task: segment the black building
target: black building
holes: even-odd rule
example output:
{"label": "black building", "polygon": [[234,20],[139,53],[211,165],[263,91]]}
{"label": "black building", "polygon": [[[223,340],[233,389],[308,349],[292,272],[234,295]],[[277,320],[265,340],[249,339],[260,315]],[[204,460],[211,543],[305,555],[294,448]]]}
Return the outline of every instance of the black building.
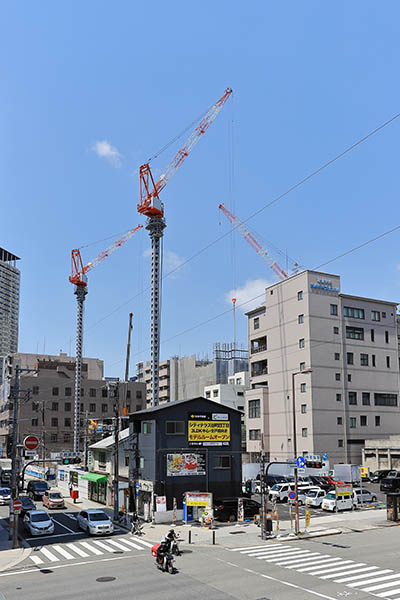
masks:
{"label": "black building", "polygon": [[130,464],[130,481],[133,494],[137,494],[139,512],[143,514],[144,505],[150,506],[150,512],[154,509],[156,496],[166,496],[167,510],[173,509],[173,499],[176,498],[178,510],[182,505],[184,492],[191,491],[212,492],[214,498],[240,495],[242,478],[241,453],[241,414],[239,410],[199,397],[194,399],[175,402],[136,412],[130,415],[130,436],[133,441],[133,455]]}

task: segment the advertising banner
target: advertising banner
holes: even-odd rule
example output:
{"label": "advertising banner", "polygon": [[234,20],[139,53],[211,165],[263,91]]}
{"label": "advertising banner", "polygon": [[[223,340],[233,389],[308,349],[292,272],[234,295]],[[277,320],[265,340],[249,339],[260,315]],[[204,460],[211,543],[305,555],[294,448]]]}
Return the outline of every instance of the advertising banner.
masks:
{"label": "advertising banner", "polygon": [[201,476],[206,474],[205,458],[205,454],[183,453],[176,453],[172,454],[167,454],[167,476]]}
{"label": "advertising banner", "polygon": [[188,446],[225,446],[230,445],[230,426],[229,415],[226,413],[206,413],[197,414],[189,414],[188,423]]}
{"label": "advertising banner", "polygon": [[244,498],[240,497],[238,499],[238,514],[237,518],[238,522],[244,522],[244,510],[243,499]]}
{"label": "advertising banner", "polygon": [[336,484],[336,494],[337,496],[350,497],[352,493],[352,485],[350,484]]}
{"label": "advertising banner", "polygon": [[204,492],[206,493],[198,492],[186,492],[186,506],[194,506],[201,507],[212,508],[212,493]]}
{"label": "advertising banner", "polygon": [[156,496],[156,508],[157,512],[162,512],[166,511],[166,496]]}

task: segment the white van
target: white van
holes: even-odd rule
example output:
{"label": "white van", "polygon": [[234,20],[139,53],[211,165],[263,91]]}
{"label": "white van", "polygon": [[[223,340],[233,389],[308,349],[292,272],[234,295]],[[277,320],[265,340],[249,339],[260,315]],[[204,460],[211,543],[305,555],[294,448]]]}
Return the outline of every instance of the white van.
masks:
{"label": "white van", "polygon": [[334,512],[345,510],[353,510],[357,505],[357,500],[353,492],[349,495],[345,495],[340,493],[337,494],[334,490],[329,492],[323,499],[322,504],[322,510],[328,510]]}
{"label": "white van", "polygon": [[326,491],[320,488],[312,488],[308,493],[306,497],[306,506],[310,507],[317,508],[321,507],[323,500],[326,496]]}
{"label": "white van", "polygon": [[[271,500],[276,499],[277,502],[287,502],[289,492],[295,490],[295,483],[282,483],[280,484],[276,484],[270,489],[269,494]],[[313,486],[307,485],[298,485],[298,496],[303,495],[305,496],[311,488]]]}

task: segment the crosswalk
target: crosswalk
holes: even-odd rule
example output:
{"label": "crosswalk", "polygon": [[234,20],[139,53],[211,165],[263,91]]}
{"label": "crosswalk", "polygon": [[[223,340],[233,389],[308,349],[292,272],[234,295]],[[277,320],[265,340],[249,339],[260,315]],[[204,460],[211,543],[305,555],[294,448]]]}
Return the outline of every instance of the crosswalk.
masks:
{"label": "crosswalk", "polygon": [[140,538],[129,539],[125,537],[114,538],[90,539],[90,541],[77,541],[61,545],[57,544],[36,547],[28,558],[36,565],[42,565],[46,563],[53,563],[66,560],[69,561],[77,559],[116,553],[142,551],[152,547],[153,544]]}
{"label": "crosswalk", "polygon": [[258,546],[244,547],[230,549],[231,552],[238,552],[243,555],[268,563],[272,566],[277,566],[317,577],[322,580],[342,584],[348,587],[361,592],[367,592],[377,597],[392,600],[400,600],[400,574],[390,569],[383,569],[377,566],[372,566],[356,560],[345,559],[318,552],[314,552],[303,547],[281,543]]}

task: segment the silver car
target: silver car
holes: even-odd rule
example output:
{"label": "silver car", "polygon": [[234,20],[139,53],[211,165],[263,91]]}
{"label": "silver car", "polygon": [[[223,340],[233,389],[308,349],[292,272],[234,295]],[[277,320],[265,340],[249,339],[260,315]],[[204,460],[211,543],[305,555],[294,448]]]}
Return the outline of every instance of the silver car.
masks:
{"label": "silver car", "polygon": [[11,492],[10,488],[5,487],[1,487],[3,488],[0,488],[0,505],[8,505],[10,502],[11,496]]}
{"label": "silver car", "polygon": [[358,504],[365,503],[375,502],[377,501],[377,497],[374,493],[370,492],[368,489],[357,487],[356,487],[352,489],[354,493]]}
{"label": "silver car", "polygon": [[109,516],[101,509],[87,509],[78,513],[77,519],[78,527],[91,535],[99,535],[112,534],[114,530],[113,528],[113,524]]}
{"label": "silver car", "polygon": [[24,519],[24,526],[32,536],[41,535],[48,535],[54,533],[54,525],[53,521],[47,512],[43,510],[31,510],[25,514]]}

